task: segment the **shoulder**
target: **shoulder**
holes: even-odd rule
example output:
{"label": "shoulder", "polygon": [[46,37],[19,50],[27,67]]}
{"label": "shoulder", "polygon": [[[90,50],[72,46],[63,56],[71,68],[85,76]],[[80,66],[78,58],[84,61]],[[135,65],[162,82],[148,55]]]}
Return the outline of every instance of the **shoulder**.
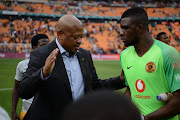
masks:
{"label": "shoulder", "polygon": [[163,62],[165,70],[170,70],[170,68],[174,68],[173,69],[177,67],[177,70],[179,65],[180,59],[180,55],[179,53],[175,48],[164,43],[159,41],[156,41],[156,46],[157,44],[160,49],[161,49],[162,59],[163,57]]}
{"label": "shoulder", "polygon": [[78,56],[85,57],[88,61],[92,61],[92,57],[90,51],[89,51],[85,49],[81,48],[80,47]]}
{"label": "shoulder", "polygon": [[25,59],[25,60],[20,61],[17,66],[18,67],[20,67],[28,65],[29,61],[29,59]]}
{"label": "shoulder", "polygon": [[160,41],[156,40],[155,39],[155,43],[161,50],[163,57],[171,57],[175,56],[179,57],[179,53],[175,48],[164,43]]}
{"label": "shoulder", "polygon": [[80,48],[79,51],[84,52],[89,52],[89,51],[83,48]]}
{"label": "shoulder", "polygon": [[122,51],[120,55],[121,56],[125,54],[127,54],[133,50],[134,48],[134,46],[129,46],[129,47]]}
{"label": "shoulder", "polygon": [[79,51],[80,52],[84,54],[90,54],[90,51],[87,50],[83,48],[80,48]]}

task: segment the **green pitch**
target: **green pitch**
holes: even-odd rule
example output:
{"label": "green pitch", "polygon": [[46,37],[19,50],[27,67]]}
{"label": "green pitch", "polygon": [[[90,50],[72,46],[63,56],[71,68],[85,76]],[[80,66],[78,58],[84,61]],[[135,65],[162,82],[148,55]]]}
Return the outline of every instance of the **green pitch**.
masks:
{"label": "green pitch", "polygon": [[[12,89],[14,85],[14,79],[16,68],[17,63],[23,59],[0,59],[0,106],[2,106],[9,114],[11,118],[12,114],[11,116],[12,102]],[[106,78],[115,76],[120,75],[121,71],[121,67],[120,66],[119,61],[94,61],[94,62],[99,78],[104,79]],[[17,109],[17,113],[20,114],[22,102],[22,101],[20,98]]]}
{"label": "green pitch", "polygon": [[[8,113],[10,116],[11,118],[12,102],[12,89],[14,85],[14,79],[16,68],[17,63],[23,59],[0,59],[0,106],[4,108]],[[94,61],[94,66],[95,64],[97,74],[100,79],[106,79],[104,78],[114,77],[120,75],[121,71],[121,69],[119,61]],[[20,98],[17,108],[17,113],[20,114],[22,102],[22,101]],[[124,89],[120,90],[116,91],[118,92],[123,92],[126,90]]]}
{"label": "green pitch", "polygon": [[[16,66],[19,61],[23,59],[0,59],[0,106],[4,108],[8,113],[10,116],[10,117],[12,116],[11,112],[12,108],[12,89],[14,85],[14,77],[16,69]],[[20,98],[17,109],[18,113],[19,114],[20,114],[22,101]]]}

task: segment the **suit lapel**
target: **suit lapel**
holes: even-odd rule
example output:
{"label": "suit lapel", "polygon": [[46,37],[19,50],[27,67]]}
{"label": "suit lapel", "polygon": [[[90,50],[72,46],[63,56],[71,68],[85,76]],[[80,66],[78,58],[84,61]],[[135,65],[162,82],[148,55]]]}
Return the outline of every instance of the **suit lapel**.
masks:
{"label": "suit lapel", "polygon": [[59,52],[57,56],[56,63],[57,68],[58,72],[58,74],[59,72],[61,77],[62,75],[65,84],[69,91],[71,92],[70,82],[69,81],[66,69],[65,70],[65,66],[62,58],[62,54]]}
{"label": "suit lapel", "polygon": [[83,78],[85,85],[86,86],[87,86],[87,82],[88,78],[87,74],[89,73],[87,73],[88,69],[88,65],[87,67],[88,64],[86,59],[82,53],[82,52],[79,51],[78,56],[77,54],[78,58],[78,59],[80,66],[83,77]]}
{"label": "suit lapel", "polygon": [[[55,68],[57,69],[57,73],[58,73],[61,78],[62,76],[61,80],[62,78],[64,82],[68,90],[69,90],[72,94],[71,89],[68,77],[67,72],[65,68],[64,62],[63,61],[61,52],[59,50],[59,52],[56,59],[55,64]],[[59,48],[58,47],[56,43],[54,39],[53,43],[54,42],[52,46],[52,52],[55,48]]]}

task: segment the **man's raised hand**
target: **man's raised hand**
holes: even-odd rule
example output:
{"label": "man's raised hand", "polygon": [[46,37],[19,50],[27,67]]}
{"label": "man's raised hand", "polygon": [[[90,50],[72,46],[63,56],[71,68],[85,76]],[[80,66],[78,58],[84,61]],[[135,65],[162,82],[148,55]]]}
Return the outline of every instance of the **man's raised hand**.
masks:
{"label": "man's raised hand", "polygon": [[56,50],[55,48],[47,58],[43,69],[42,71],[43,75],[43,78],[46,78],[49,74],[50,76],[50,74],[52,71],[54,67],[57,54],[58,54],[59,50],[57,47]]}

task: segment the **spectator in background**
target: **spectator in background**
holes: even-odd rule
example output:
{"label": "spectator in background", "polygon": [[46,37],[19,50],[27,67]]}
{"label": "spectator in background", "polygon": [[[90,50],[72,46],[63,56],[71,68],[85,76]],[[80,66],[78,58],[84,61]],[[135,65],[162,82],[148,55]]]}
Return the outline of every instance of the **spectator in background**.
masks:
{"label": "spectator in background", "polygon": [[170,41],[167,34],[164,32],[160,32],[159,34],[158,32],[157,39],[158,40],[159,40],[167,44],[171,43],[170,42]]}
{"label": "spectator in background", "polygon": [[110,91],[99,91],[92,94],[90,94],[85,96],[74,103],[69,105],[65,111],[63,120],[141,120],[140,113],[137,107],[133,104],[131,100],[122,95],[121,94]]}
{"label": "spectator in background", "polygon": [[[23,60],[19,62],[16,69],[15,82],[12,95],[12,120],[17,120],[15,119],[21,120],[23,119],[29,108],[33,100],[33,97],[29,99],[23,99],[21,115],[20,114],[20,118],[16,112],[16,109],[19,98],[18,92],[18,88],[20,83],[23,79],[24,78],[24,74],[28,66],[29,61],[29,57],[28,59]],[[49,42],[48,36],[44,34],[38,34],[34,36],[31,41],[31,45],[33,50],[41,46],[48,44]]]}

